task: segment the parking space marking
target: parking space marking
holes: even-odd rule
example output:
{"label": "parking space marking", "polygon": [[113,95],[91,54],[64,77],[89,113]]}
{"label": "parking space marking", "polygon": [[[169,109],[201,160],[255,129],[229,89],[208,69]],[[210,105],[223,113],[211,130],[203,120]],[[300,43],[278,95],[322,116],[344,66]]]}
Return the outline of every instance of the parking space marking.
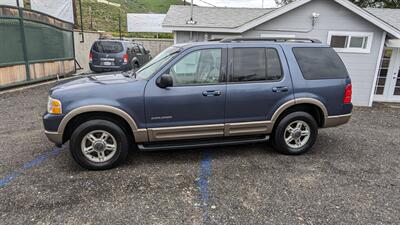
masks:
{"label": "parking space marking", "polygon": [[200,174],[199,177],[198,182],[197,184],[200,191],[200,207],[202,208],[203,212],[203,224],[209,224],[208,206],[209,198],[209,190],[208,186],[209,182],[209,178],[211,175],[211,163],[212,159],[210,151],[204,151],[203,154],[203,158],[201,162]]}
{"label": "parking space marking", "polygon": [[55,147],[50,150],[38,156],[33,160],[24,164],[19,168],[6,175],[6,176],[0,179],[0,188],[4,187],[17,177],[23,175],[23,171],[29,169],[42,163],[50,157],[55,156],[59,154],[61,150],[61,148]]}

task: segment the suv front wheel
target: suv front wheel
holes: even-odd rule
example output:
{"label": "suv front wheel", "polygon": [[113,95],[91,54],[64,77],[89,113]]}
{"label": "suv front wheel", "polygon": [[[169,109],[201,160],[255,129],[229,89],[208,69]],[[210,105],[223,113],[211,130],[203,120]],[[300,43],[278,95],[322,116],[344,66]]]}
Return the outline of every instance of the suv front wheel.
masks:
{"label": "suv front wheel", "polygon": [[70,141],[70,151],[75,161],[82,167],[93,170],[100,170],[112,168],[124,161],[128,153],[128,141],[125,133],[122,128],[110,121],[97,119],[99,120],[92,120],[85,122],[76,128],[73,132]]}
{"label": "suv front wheel", "polygon": [[279,122],[273,134],[272,143],[275,149],[284,154],[293,155],[298,155],[307,152],[314,144],[317,138],[318,132],[318,126],[315,119],[309,113],[303,112],[294,112],[287,115],[282,119]]}

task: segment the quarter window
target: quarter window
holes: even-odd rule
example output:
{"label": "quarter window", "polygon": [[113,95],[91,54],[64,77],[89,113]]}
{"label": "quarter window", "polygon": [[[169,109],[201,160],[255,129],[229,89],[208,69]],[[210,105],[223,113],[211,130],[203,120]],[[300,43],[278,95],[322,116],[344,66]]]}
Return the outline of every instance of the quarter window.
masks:
{"label": "quarter window", "polygon": [[258,81],[279,80],[282,76],[281,64],[278,53],[276,49],[270,48],[235,48],[233,51],[233,73],[232,82],[251,82]]}
{"label": "quarter window", "polygon": [[214,84],[219,83],[220,78],[221,60],[221,49],[205,49],[192,52],[185,56],[173,66],[170,70],[170,74],[173,79],[174,86],[196,85],[209,84]]}
{"label": "quarter window", "polygon": [[333,31],[328,33],[328,44],[332,47],[338,52],[342,52],[363,53],[369,53],[371,49],[373,34],[374,33],[358,32],[339,32]]}
{"label": "quarter window", "polygon": [[319,47],[297,47],[293,48],[293,52],[300,68],[304,78],[308,80],[323,79],[340,79],[347,78],[348,74],[344,64],[336,52],[332,48],[326,47],[327,48]]}

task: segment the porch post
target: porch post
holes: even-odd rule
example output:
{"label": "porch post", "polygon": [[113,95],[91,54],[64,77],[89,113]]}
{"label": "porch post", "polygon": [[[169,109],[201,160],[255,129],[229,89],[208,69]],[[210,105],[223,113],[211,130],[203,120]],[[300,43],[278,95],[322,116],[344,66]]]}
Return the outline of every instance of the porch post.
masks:
{"label": "porch post", "polygon": [[371,107],[373,103],[375,93],[376,85],[380,70],[381,62],[383,54],[386,37],[386,31],[384,31],[382,35],[380,48],[377,60],[375,74],[373,81],[369,102],[368,106]]}

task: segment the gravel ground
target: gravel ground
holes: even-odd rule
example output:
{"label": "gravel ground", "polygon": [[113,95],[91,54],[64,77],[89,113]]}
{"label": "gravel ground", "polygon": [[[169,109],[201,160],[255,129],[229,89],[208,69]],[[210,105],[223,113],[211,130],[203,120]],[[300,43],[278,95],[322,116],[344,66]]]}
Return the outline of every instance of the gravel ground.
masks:
{"label": "gravel ground", "polygon": [[400,224],[400,107],[378,104],[371,108],[355,108],[352,121],[343,127],[321,130],[317,143],[309,153],[299,156],[286,156],[276,153],[266,144],[159,152],[132,152],[125,164],[113,170],[97,172],[84,170],[77,166],[70,157],[68,146],[57,150],[45,137],[41,123],[41,116],[46,109],[47,91],[51,84],[0,95],[0,224]]}

